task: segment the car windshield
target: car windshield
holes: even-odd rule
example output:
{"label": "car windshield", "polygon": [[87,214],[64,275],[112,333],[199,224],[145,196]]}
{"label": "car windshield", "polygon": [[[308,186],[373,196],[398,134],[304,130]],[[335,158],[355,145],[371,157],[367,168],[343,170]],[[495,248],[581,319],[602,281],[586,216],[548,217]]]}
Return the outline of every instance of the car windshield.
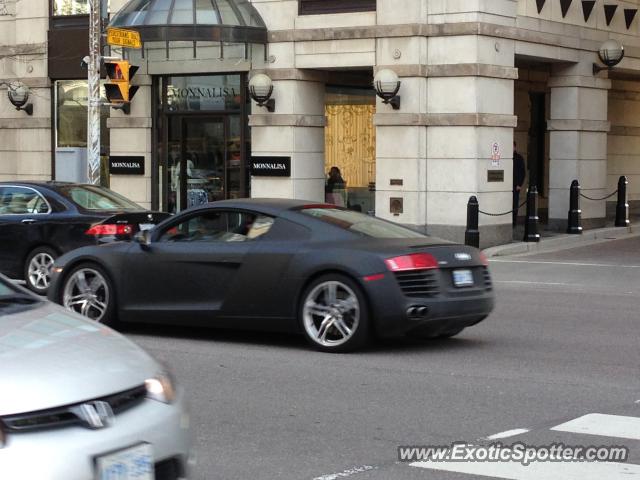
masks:
{"label": "car windshield", "polygon": [[143,210],[143,208],[119,194],[103,187],[83,185],[64,186],[59,189],[61,194],[85,210],[115,210],[119,211],[123,210],[136,211]]}
{"label": "car windshield", "polygon": [[17,309],[21,309],[25,307],[25,305],[31,305],[39,302],[39,300],[34,296],[30,294],[21,292],[10,284],[10,283],[0,278],[0,316],[10,313],[12,313]]}
{"label": "car windshield", "polygon": [[301,209],[302,213],[341,228],[367,237],[388,239],[395,238],[426,238],[426,235],[414,231],[405,227],[357,212],[339,208],[323,207],[310,207]]}

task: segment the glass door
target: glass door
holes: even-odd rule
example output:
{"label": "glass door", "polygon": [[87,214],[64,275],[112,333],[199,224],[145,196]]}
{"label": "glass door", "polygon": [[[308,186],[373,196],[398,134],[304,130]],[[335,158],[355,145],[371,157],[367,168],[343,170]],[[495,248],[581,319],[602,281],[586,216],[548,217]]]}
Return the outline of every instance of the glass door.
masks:
{"label": "glass door", "polygon": [[193,117],[173,116],[169,119],[168,134],[168,164],[167,187],[168,211],[174,213],[192,207],[227,198],[225,188],[227,175],[225,162],[227,154],[225,117]]}

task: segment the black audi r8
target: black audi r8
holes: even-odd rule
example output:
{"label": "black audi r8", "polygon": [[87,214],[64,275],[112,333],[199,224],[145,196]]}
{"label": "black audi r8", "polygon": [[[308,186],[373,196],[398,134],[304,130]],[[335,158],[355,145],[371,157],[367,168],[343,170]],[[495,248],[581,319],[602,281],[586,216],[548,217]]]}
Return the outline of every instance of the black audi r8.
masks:
{"label": "black audi r8", "polygon": [[185,211],[136,236],[136,242],[81,248],[59,258],[54,265],[49,298],[93,319],[112,325],[116,322],[147,322],[302,332],[314,347],[326,351],[349,351],[362,346],[371,335],[386,336],[409,334],[425,337],[451,337],[486,318],[493,308],[494,296],[486,260],[479,250],[430,237],[399,225],[332,205],[280,199],[247,199],[221,201]]}
{"label": "black audi r8", "polygon": [[11,278],[25,280],[28,288],[39,294],[46,294],[49,285],[51,265],[58,256],[78,247],[120,240],[130,240],[140,229],[149,228],[168,217],[166,213],[148,211],[111,190],[98,186],[59,182],[0,182],[0,272]]}

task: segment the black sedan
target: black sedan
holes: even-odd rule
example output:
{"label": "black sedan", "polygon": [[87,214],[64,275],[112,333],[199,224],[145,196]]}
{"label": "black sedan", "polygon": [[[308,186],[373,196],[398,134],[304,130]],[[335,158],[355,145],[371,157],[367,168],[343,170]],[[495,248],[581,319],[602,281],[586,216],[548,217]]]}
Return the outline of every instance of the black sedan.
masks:
{"label": "black sedan", "polygon": [[119,243],[76,250],[58,259],[53,269],[50,299],[93,319],[112,325],[116,322],[143,322],[302,332],[314,347],[326,351],[347,351],[362,346],[371,335],[386,336],[409,334],[425,337],[451,337],[486,318],[493,308],[494,297],[486,260],[479,250],[430,237],[393,223],[331,205],[292,200],[252,200],[221,201],[186,211],[137,236],[135,243]]}
{"label": "black sedan", "polygon": [[51,265],[58,256],[75,248],[114,241],[131,239],[140,229],[149,228],[167,218],[168,214],[148,211],[111,190],[97,186],[57,182],[0,182],[0,272],[11,278],[25,280],[28,287],[36,293],[45,294],[49,285]]}

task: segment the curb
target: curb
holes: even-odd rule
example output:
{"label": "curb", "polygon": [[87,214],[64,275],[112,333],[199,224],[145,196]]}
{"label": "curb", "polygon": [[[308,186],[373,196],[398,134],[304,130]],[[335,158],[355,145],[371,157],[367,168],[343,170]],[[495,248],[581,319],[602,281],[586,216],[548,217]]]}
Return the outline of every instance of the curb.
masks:
{"label": "curb", "polygon": [[514,255],[522,255],[538,253],[545,253],[591,245],[608,241],[621,239],[632,238],[640,235],[640,228],[636,226],[630,226],[625,228],[617,227],[609,227],[584,231],[582,235],[572,235],[566,234],[542,240],[537,243],[517,242],[488,248],[483,251],[487,258]]}

